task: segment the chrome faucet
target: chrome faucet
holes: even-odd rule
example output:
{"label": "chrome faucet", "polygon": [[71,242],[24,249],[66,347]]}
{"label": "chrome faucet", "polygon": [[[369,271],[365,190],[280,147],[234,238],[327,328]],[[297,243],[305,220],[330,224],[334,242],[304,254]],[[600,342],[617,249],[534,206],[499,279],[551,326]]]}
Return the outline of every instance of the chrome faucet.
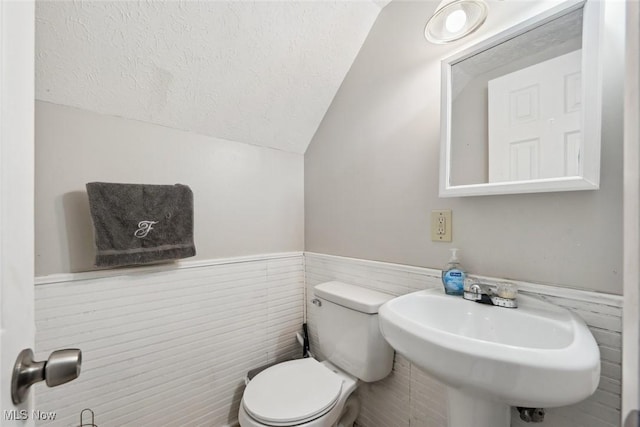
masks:
{"label": "chrome faucet", "polygon": [[490,284],[485,284],[477,282],[472,284],[469,288],[470,289],[464,293],[470,295],[464,295],[465,299],[476,300],[480,300],[483,294],[489,296],[493,294],[493,290]]}
{"label": "chrome faucet", "polygon": [[465,283],[465,289],[463,294],[463,298],[468,300],[506,308],[517,308],[516,291],[515,285],[510,283],[490,284],[478,282],[471,279],[471,282]]}

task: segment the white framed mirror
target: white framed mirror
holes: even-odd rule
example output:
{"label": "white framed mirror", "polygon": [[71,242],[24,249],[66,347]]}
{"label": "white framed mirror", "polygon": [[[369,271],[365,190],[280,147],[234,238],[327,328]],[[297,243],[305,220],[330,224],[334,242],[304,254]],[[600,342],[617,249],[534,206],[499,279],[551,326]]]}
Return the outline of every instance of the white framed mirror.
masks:
{"label": "white framed mirror", "polygon": [[458,53],[442,61],[440,197],[451,197],[561,191],[594,190],[599,188],[600,163],[602,66],[600,59],[602,46],[603,4],[601,0],[573,0],[561,4]]}

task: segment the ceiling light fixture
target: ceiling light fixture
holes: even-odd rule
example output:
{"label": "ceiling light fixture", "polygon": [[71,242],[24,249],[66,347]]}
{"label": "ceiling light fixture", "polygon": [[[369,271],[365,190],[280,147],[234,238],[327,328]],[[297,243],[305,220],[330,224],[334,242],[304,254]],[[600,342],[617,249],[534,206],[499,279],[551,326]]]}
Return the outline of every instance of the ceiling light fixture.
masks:
{"label": "ceiling light fixture", "polygon": [[488,10],[486,3],[482,0],[444,0],[438,6],[436,10],[427,23],[425,29],[425,35],[426,39],[433,43],[440,44],[448,43],[464,37],[470,34],[479,28],[484,22],[487,16]]}

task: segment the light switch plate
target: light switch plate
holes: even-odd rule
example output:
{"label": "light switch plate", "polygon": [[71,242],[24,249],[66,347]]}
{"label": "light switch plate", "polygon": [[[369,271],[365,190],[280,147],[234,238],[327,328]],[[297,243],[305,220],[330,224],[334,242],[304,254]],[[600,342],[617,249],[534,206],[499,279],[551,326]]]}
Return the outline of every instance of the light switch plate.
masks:
{"label": "light switch plate", "polygon": [[433,210],[431,213],[431,237],[432,241],[441,242],[452,242],[452,211],[450,210]]}

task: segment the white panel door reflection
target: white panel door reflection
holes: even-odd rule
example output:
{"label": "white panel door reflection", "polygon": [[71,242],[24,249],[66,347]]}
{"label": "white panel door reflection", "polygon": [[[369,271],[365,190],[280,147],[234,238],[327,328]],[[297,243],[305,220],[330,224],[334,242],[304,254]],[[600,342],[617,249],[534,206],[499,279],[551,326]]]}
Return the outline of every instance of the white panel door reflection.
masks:
{"label": "white panel door reflection", "polygon": [[572,176],[579,175],[581,136],[581,49],[488,81],[488,162],[489,182],[502,182]]}

